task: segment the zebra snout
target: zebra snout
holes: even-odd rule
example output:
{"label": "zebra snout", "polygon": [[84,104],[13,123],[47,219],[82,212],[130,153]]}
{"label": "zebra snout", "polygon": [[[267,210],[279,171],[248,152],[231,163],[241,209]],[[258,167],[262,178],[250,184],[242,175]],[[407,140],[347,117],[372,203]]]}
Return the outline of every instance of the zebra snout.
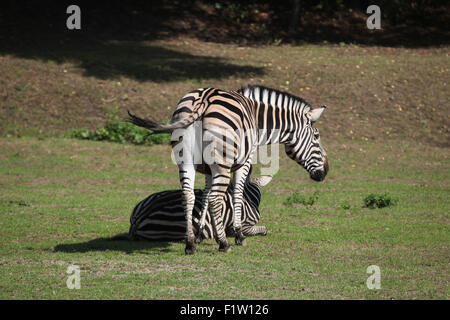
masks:
{"label": "zebra snout", "polygon": [[311,179],[317,181],[323,181],[324,179],[326,174],[325,174],[324,170],[316,170],[310,174]]}

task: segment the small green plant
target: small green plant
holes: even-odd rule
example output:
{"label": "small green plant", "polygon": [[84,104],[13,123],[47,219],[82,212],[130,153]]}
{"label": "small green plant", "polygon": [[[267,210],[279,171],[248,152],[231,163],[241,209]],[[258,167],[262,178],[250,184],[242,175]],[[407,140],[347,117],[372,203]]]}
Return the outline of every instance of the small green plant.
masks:
{"label": "small green plant", "polygon": [[318,199],[318,193],[317,191],[310,195],[308,197],[297,192],[294,193],[287,198],[284,202],[285,206],[286,205],[292,206],[294,204],[302,204],[306,206],[312,206]]}
{"label": "small green plant", "polygon": [[109,120],[105,126],[94,130],[89,130],[85,128],[79,129],[75,129],[70,132],[70,137],[80,139],[99,141],[108,141],[122,143],[130,143],[140,145],[147,144],[151,145],[156,144],[170,144],[171,140],[171,134],[151,134],[148,130],[136,126],[130,123],[118,120]]}
{"label": "small green plant", "polygon": [[351,206],[348,202],[342,202],[344,203],[340,203],[342,204],[340,205],[342,209],[347,210],[348,210],[352,207]]}
{"label": "small green plant", "polygon": [[378,194],[374,194],[372,193],[366,196],[363,201],[364,201],[364,206],[371,209],[387,207],[392,206],[397,204],[397,199],[396,199],[389,194],[390,193],[384,192],[386,193]]}

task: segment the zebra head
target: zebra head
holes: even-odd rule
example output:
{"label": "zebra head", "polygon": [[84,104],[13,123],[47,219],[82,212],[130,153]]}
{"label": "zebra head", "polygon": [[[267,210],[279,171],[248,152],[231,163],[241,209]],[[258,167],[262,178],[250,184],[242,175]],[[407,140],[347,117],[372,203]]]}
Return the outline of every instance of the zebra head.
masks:
{"label": "zebra head", "polygon": [[299,122],[304,125],[300,125],[292,136],[291,141],[285,144],[285,150],[287,155],[305,168],[309,173],[312,180],[319,181],[324,180],[329,169],[327,155],[325,149],[321,146],[319,130],[312,125],[320,118],[320,116],[327,106],[322,106],[321,108],[313,109],[306,108],[301,111],[301,118]]}
{"label": "zebra head", "polygon": [[[320,138],[318,129],[313,127],[314,122],[318,120],[326,107],[312,109],[311,105],[302,98],[274,89],[256,85],[250,85],[237,91],[244,96],[259,103],[258,116],[262,120],[258,128],[268,130],[266,134],[272,138],[275,137],[270,143],[279,142],[285,144],[285,150],[288,156],[304,167],[310,173],[310,177],[314,180],[321,181],[324,179],[328,171],[328,162],[326,153],[320,142]],[[280,129],[278,135],[267,133],[273,129]],[[267,144],[269,139],[259,143]]]}

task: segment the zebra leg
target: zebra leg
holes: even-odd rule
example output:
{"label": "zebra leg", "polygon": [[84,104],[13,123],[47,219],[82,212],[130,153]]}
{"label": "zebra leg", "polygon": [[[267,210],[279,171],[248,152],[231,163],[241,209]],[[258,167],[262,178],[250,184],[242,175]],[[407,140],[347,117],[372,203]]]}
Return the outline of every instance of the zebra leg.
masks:
{"label": "zebra leg", "polygon": [[249,172],[251,163],[251,159],[248,161],[240,168],[234,173],[233,182],[234,187],[233,194],[233,200],[234,214],[233,227],[235,231],[235,241],[236,245],[246,245],[246,240],[244,235],[242,231],[242,225],[241,221],[242,213],[243,193],[247,176]]}
{"label": "zebra leg", "polygon": [[200,243],[203,239],[203,232],[205,225],[206,221],[206,217],[208,210],[208,205],[209,197],[211,192],[212,176],[210,175],[205,175],[205,188],[203,193],[202,202],[202,208],[198,231],[196,236],[195,239],[195,243]]}
{"label": "zebra leg", "polygon": [[183,203],[187,225],[186,226],[186,233],[185,238],[186,242],[185,253],[188,254],[193,254],[196,252],[195,243],[195,238],[193,228],[193,218],[192,214],[195,202],[194,184],[195,182],[195,169],[193,165],[180,164],[179,168],[180,182],[182,187]]}
{"label": "zebra leg", "polygon": [[[212,176],[213,176],[212,181],[211,192],[209,198],[209,207],[211,215],[211,219],[214,235],[216,241],[219,245],[219,251],[224,252],[228,252],[232,250],[227,240],[223,222],[222,209],[225,204],[224,198],[230,179],[230,172],[223,172],[222,168],[216,165],[211,166]],[[222,172],[219,170],[222,169]]]}
{"label": "zebra leg", "polygon": [[264,226],[252,226],[247,228],[245,227],[242,228],[244,236],[252,236],[261,235],[263,236],[267,235],[267,228]]}

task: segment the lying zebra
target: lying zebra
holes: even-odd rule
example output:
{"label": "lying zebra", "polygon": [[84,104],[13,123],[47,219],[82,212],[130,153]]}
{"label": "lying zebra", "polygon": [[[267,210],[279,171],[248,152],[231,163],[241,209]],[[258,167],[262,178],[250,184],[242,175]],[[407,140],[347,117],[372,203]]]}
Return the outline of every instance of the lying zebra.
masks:
{"label": "lying zebra", "polygon": [[[137,204],[132,213],[130,220],[131,225],[129,231],[128,238],[134,240],[142,239],[151,240],[183,240],[186,235],[186,221],[182,199],[182,190],[172,190],[156,193],[151,195]],[[242,230],[245,236],[266,235],[268,230],[263,226],[255,226],[258,222],[260,218],[259,206],[261,197],[260,187],[269,183],[272,177],[270,176],[262,176],[258,178],[252,178],[249,173],[244,186],[242,213]],[[222,209],[222,215],[227,236],[234,236],[233,221],[233,211],[232,202],[233,186],[230,184],[225,195],[225,205]],[[193,225],[195,233],[197,234],[199,227],[202,205],[201,199],[204,191],[195,189],[195,204],[193,214]],[[202,233],[196,240],[198,242],[206,238],[212,238],[214,234],[209,210],[206,217],[206,223]]]}

